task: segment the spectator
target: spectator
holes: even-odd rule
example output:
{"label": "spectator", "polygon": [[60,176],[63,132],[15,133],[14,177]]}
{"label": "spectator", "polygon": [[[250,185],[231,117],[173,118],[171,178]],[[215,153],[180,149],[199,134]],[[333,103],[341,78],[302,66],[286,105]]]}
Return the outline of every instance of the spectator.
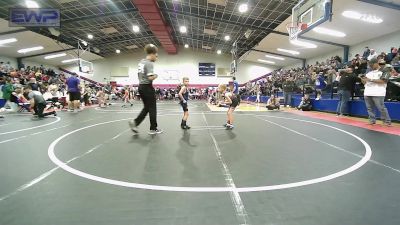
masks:
{"label": "spectator", "polygon": [[282,85],[284,94],[284,105],[285,103],[286,107],[290,107],[291,106],[291,102],[292,94],[294,90],[295,86],[295,84],[292,78],[290,77],[284,81]]}
{"label": "spectator", "polygon": [[395,56],[397,55],[397,49],[393,47],[391,47],[391,49],[389,53],[388,53],[384,59],[388,65],[389,64],[390,64]]}
{"label": "spectator", "polygon": [[369,61],[374,58],[377,58],[378,56],[378,55],[374,49],[371,49],[370,55],[368,56],[367,60]]}
{"label": "spectator", "polygon": [[349,67],[345,70],[341,70],[339,73],[340,75],[338,87],[338,91],[339,101],[336,112],[338,116],[343,116],[347,111],[348,101],[349,103],[350,97],[351,97],[354,90],[353,91],[356,82],[361,82],[361,79],[358,77],[353,73],[353,68]]}
{"label": "spectator", "polygon": [[7,75],[8,71],[6,69],[4,62],[0,62],[0,77],[2,77],[6,75]]}
{"label": "spectator", "polygon": [[233,93],[236,95],[240,94],[239,93],[239,85],[237,81],[236,82],[236,77],[232,77],[234,87],[233,88]]}
{"label": "spectator", "polygon": [[36,115],[40,118],[42,118],[46,115],[43,113],[46,106],[46,101],[40,91],[34,91],[29,87],[31,86],[27,86],[24,88],[24,92],[28,97],[28,98],[30,101],[30,106],[34,111],[34,115]]}
{"label": "spectator", "polygon": [[365,60],[368,59],[368,58],[370,54],[370,50],[368,46],[366,47],[365,48],[365,49],[363,53],[363,57],[361,57]]}
{"label": "spectator", "polygon": [[69,100],[68,104],[69,108],[68,111],[73,112],[77,112],[79,111],[80,103],[81,96],[79,87],[80,81],[77,77],[77,74],[75,74],[68,78],[66,82],[69,95]]}
{"label": "spectator", "polygon": [[280,109],[280,107],[279,98],[275,98],[275,96],[276,95],[272,94],[271,95],[267,102],[266,108],[269,110]]}
{"label": "spectator", "polygon": [[364,96],[365,102],[367,109],[369,117],[369,124],[372,125],[376,124],[376,117],[374,111],[376,107],[381,113],[381,118],[384,124],[391,127],[391,120],[387,110],[384,104],[384,100],[386,93],[387,81],[387,77],[382,77],[383,74],[378,63],[378,60],[374,58],[369,62],[371,67],[372,67],[372,71],[367,74],[362,80],[365,85]]}
{"label": "spectator", "polygon": [[396,55],[394,57],[391,62],[392,65],[400,65],[400,52],[398,51]]}
{"label": "spectator", "polygon": [[36,78],[32,77],[31,79],[30,77],[29,84],[30,88],[34,91],[41,91],[39,86],[36,80]]}
{"label": "spectator", "polygon": [[5,83],[2,87],[3,98],[6,100],[6,105],[4,106],[8,106],[12,112],[16,112],[18,107],[16,106],[19,106],[15,103],[15,99],[13,94],[14,90],[14,87],[12,83],[11,82],[11,78],[6,78]]}
{"label": "spectator", "polygon": [[302,96],[302,100],[297,108],[298,110],[307,111],[311,111],[312,107],[311,101],[308,94],[305,94],[303,98]]}
{"label": "spectator", "polygon": [[325,80],[324,76],[322,72],[320,72],[317,77],[315,81],[316,95],[316,100],[320,100],[320,99],[322,96],[322,90],[324,90],[327,84],[327,82]]}

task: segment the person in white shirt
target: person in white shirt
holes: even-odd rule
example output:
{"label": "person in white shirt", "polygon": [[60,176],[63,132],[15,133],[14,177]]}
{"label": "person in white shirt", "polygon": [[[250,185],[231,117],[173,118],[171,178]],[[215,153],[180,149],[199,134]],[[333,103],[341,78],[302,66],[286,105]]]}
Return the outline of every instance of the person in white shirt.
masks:
{"label": "person in white shirt", "polygon": [[367,60],[369,61],[374,58],[377,58],[378,55],[374,49],[371,49],[370,55],[368,56]]}
{"label": "person in white shirt", "polygon": [[382,71],[380,71],[380,66],[377,59],[374,58],[370,60],[370,65],[372,69],[366,76],[362,78],[362,82],[365,84],[364,97],[369,117],[369,124],[372,125],[376,124],[375,107],[379,110],[381,114],[381,118],[384,124],[391,127],[391,119],[389,115],[388,111],[384,104],[384,99],[386,94],[386,90],[388,78],[384,77]]}

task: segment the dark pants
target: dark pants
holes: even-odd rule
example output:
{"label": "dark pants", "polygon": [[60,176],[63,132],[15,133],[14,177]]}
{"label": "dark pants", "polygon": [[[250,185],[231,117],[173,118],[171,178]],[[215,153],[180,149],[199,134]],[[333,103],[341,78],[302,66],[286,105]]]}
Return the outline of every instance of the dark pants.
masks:
{"label": "dark pants", "polygon": [[33,107],[35,114],[36,115],[41,118],[45,116],[43,113],[44,109],[45,109],[46,105],[45,103],[37,103],[36,105],[35,103],[34,109]]}
{"label": "dark pants", "polygon": [[148,112],[150,115],[150,130],[156,130],[157,128],[157,115],[156,102],[155,89],[151,86],[153,85],[145,85],[141,84],[138,89],[139,93],[144,105],[144,107],[141,112],[135,120],[136,125],[138,126],[145,118]]}
{"label": "dark pants", "polygon": [[291,104],[292,92],[284,92],[284,104],[287,105],[291,106]]}
{"label": "dark pants", "polygon": [[312,105],[308,104],[302,104],[297,107],[299,110],[306,111],[311,111],[312,109]]}
{"label": "dark pants", "polygon": [[279,106],[277,105],[269,105],[265,107],[269,110],[279,109]]}
{"label": "dark pants", "polygon": [[339,102],[337,107],[337,111],[336,111],[338,115],[342,115],[346,113],[348,107],[348,103],[350,99],[351,95],[351,92],[347,90],[339,90],[338,92],[339,98]]}

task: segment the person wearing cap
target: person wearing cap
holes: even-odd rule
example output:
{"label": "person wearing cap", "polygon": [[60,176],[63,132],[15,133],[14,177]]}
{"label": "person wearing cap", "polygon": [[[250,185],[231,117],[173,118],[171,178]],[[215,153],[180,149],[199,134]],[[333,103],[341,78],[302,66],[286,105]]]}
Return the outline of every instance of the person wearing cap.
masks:
{"label": "person wearing cap", "polygon": [[379,70],[381,69],[377,58],[372,58],[369,63],[372,69],[366,76],[361,79],[365,86],[364,95],[365,102],[368,113],[369,119],[369,124],[372,125],[376,124],[375,107],[381,114],[381,119],[386,126],[391,126],[391,119],[389,115],[388,111],[384,104],[384,100],[386,93],[386,89],[388,80],[386,76],[383,76],[383,72]]}

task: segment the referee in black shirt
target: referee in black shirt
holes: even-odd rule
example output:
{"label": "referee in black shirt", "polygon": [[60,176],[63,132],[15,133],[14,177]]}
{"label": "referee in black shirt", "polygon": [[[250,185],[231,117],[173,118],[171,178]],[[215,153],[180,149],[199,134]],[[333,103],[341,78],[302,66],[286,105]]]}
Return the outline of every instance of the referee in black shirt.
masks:
{"label": "referee in black shirt", "polygon": [[360,78],[354,74],[353,69],[352,67],[349,67],[344,70],[340,70],[339,73],[340,76],[338,88],[339,101],[336,112],[338,116],[343,116],[346,112],[348,107],[348,103],[353,92],[354,87],[356,83],[357,82],[361,82]]}
{"label": "referee in black shirt", "polygon": [[149,112],[150,118],[150,129],[149,134],[159,134],[163,131],[157,127],[157,118],[156,99],[155,90],[151,83],[158,77],[154,72],[154,63],[158,57],[158,48],[152,44],[147,44],[144,49],[147,55],[147,57],[139,62],[138,69],[139,86],[138,90],[144,105],[144,107],[140,113],[135,120],[129,122],[130,127],[132,131],[136,134],[138,134],[138,130],[137,126],[143,121]]}

